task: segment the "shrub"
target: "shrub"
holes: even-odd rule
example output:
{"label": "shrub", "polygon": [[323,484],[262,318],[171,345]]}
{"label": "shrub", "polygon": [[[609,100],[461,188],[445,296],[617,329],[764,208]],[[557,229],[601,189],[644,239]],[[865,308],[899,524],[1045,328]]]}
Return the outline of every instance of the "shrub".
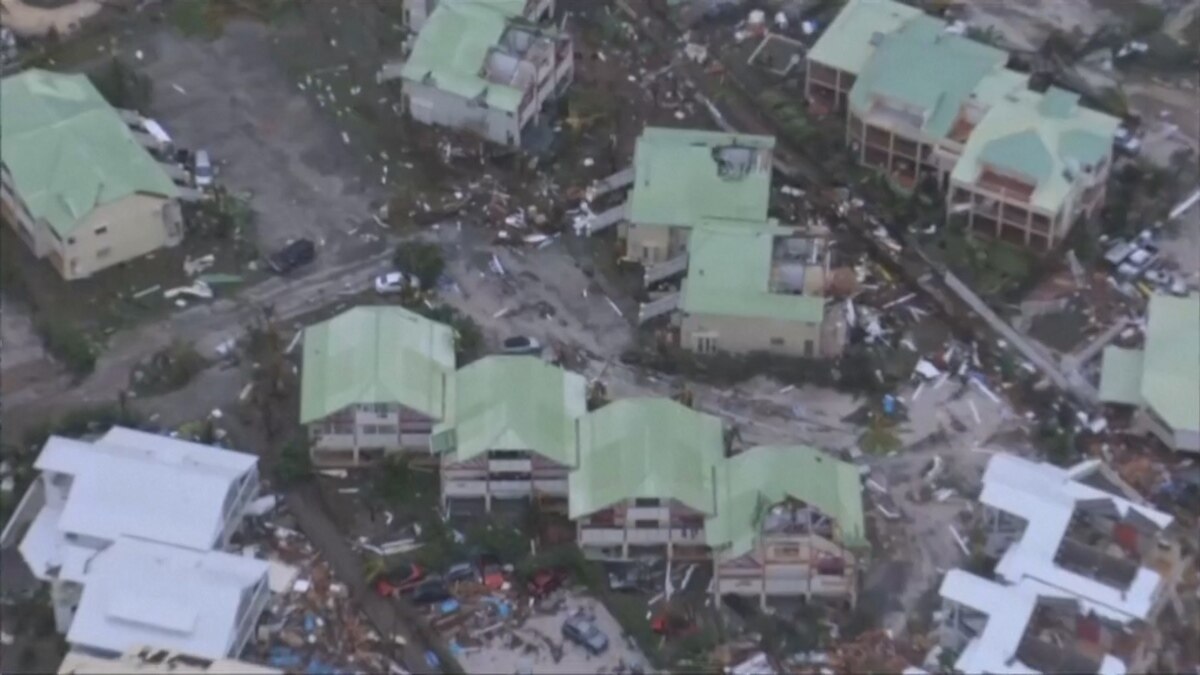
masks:
{"label": "shrub", "polygon": [[68,323],[54,319],[45,319],[37,322],[37,329],[48,352],[68,368],[75,376],[84,376],[94,369],[97,356],[94,346],[84,333]]}
{"label": "shrub", "polygon": [[398,245],[393,260],[397,268],[416,276],[420,282],[422,289],[431,289],[435,287],[445,268],[445,261],[440,248],[437,244],[428,242],[409,242]]}
{"label": "shrub", "polygon": [[111,106],[133,110],[147,110],[152,100],[153,84],[150,78],[140,73],[119,58],[111,58],[106,67],[89,76],[95,87]]}
{"label": "shrub", "polygon": [[92,433],[102,433],[114,426],[139,427],[144,423],[141,416],[119,404],[106,404],[74,409],[55,419],[32,427],[24,433],[22,440],[27,447],[41,447],[51,435],[70,437],[78,437]]}
{"label": "shrub", "polygon": [[312,468],[308,444],[302,439],[293,439],[285,444],[281,451],[279,461],[276,467],[276,474],[279,480],[285,485],[294,485],[308,479],[311,475]]}

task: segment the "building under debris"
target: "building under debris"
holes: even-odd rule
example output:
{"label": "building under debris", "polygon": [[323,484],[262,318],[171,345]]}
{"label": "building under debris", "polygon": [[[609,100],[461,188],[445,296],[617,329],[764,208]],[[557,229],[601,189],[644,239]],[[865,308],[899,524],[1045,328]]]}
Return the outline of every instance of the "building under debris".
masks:
{"label": "building under debris", "polygon": [[1133,427],[1137,432],[1151,434],[1171,450],[1200,453],[1200,347],[1200,293],[1182,298],[1159,294],[1150,297],[1143,349],[1126,349],[1115,346],[1106,347],[1103,356],[1100,386],[1100,401],[1135,408]]}
{"label": "building under debris", "polygon": [[229,659],[210,659],[159,648],[141,647],[129,651],[115,658],[102,658],[94,655],[78,652],[69,652],[59,667],[58,675],[164,675],[172,673],[189,673],[197,675],[283,675],[284,671],[247,662]]}
{"label": "building under debris", "polygon": [[1094,216],[1103,204],[1112,160],[1112,144],[1120,120],[1078,105],[1078,95],[1052,87],[1043,94],[1029,89],[1029,76],[1006,68],[1007,53],[963,36],[956,28],[917,9],[891,0],[850,0],[807,56],[806,99],[819,112],[847,111],[847,141],[863,165],[882,170],[896,189],[909,193],[926,180],[949,192],[948,211],[972,231],[1040,250],[1048,250],[1063,241],[1076,220]]}
{"label": "building under debris", "polygon": [[997,559],[994,583],[957,570],[948,575],[940,591],[948,606],[942,637],[950,648],[960,649],[958,669],[964,672],[995,672],[996,664],[1008,664],[1002,672],[1081,672],[1104,673],[1144,672],[1154,664],[1160,637],[1154,627],[1161,610],[1175,601],[1175,589],[1187,565],[1172,528],[1174,518],[1141,503],[1136,494],[1095,459],[1067,469],[1004,454],[992,456],[983,479],[985,553]]}
{"label": "building under debris", "polygon": [[456,400],[449,417],[436,427],[430,443],[434,452],[442,454],[441,483],[443,505],[452,512],[491,512],[494,500],[533,499],[546,509],[565,511],[568,472],[576,466],[575,421],[587,412],[586,378],[529,356],[494,355],[478,360],[456,372]]}
{"label": "building under debris", "polygon": [[223,552],[260,487],[256,456],[118,427],[91,443],[54,436],[48,440],[33,467],[41,472],[21,501],[1,538],[6,548],[20,538],[19,551],[36,578],[49,583],[56,624],[72,647],[111,657],[147,644],[208,658],[236,656],[250,636],[267,599],[267,562]]}
{"label": "building under debris", "polygon": [[[555,26],[538,23],[553,11],[552,0],[439,0],[426,21],[420,19],[430,0],[408,0],[405,7],[411,25],[418,25],[420,31],[410,55],[397,74],[402,80],[404,104],[412,118],[423,123],[463,129],[497,143],[515,147],[524,143],[531,127],[543,119],[543,106],[564,94],[574,77],[574,52],[571,37]],[[393,68],[385,67],[381,78],[388,79]]]}
{"label": "building under debris", "polygon": [[301,378],[300,423],[307,425],[310,434],[312,463],[320,467],[351,467],[373,463],[388,454],[408,450],[428,451],[429,436],[435,424],[445,418],[454,398],[455,341],[452,328],[395,306],[360,306],[305,329]]}
{"label": "building under debris", "polygon": [[37,258],[46,258],[57,273],[67,280],[84,279],[99,271],[183,241],[183,221],[177,198],[181,192],[172,179],[173,168],[158,162],[146,148],[157,143],[146,134],[131,130],[118,110],[109,105],[84,74],[59,74],[32,68],[0,81],[0,126],[4,127],[0,168],[0,212]]}

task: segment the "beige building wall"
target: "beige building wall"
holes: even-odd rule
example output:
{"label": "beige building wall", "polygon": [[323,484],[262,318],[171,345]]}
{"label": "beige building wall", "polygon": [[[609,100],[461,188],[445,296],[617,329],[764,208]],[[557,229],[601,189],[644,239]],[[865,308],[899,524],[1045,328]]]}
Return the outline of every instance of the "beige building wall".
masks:
{"label": "beige building wall", "polygon": [[[681,325],[681,344],[684,348],[702,353],[720,350],[735,353],[762,351],[791,356],[819,356],[826,355],[822,342],[822,324],[774,319],[721,315],[683,313]],[[707,343],[711,339],[715,339],[715,344]]]}
{"label": "beige building wall", "polygon": [[[717,582],[714,589],[718,595],[731,594],[758,598],[764,605],[769,597],[818,597],[830,599],[843,599],[854,605],[857,593],[857,558],[853,553],[834,542],[817,535],[774,535],[759,538],[751,552],[732,560],[718,553],[715,568]],[[841,560],[840,569],[825,569],[823,562]]]}
{"label": "beige building wall", "polygon": [[389,455],[404,452],[429,452],[429,436],[436,421],[420,412],[398,405],[382,404],[352,406],[308,425],[310,440],[310,457],[314,466],[325,468],[349,468],[370,465]]}
{"label": "beige building wall", "polygon": [[148,254],[161,248],[175,246],[182,241],[183,229],[177,203],[159,195],[135,194],[99,207],[89,213],[64,242],[55,237],[62,263],[59,269],[64,278],[71,279],[85,278],[103,269]]}
{"label": "beige building wall", "polygon": [[629,223],[624,227],[626,247],[625,257],[647,266],[663,262],[687,251],[688,228],[664,226],[648,226]]}

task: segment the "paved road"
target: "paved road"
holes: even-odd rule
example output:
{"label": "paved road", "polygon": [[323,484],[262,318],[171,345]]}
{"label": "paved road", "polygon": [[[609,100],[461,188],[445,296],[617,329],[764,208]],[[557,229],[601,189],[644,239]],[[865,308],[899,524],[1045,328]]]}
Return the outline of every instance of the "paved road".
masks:
{"label": "paved road", "polygon": [[366,582],[362,564],[358,556],[349,546],[338,529],[324,511],[318,487],[311,484],[293,490],[287,497],[289,507],[303,532],[328,561],[338,579],[348,586],[352,598],[363,610],[377,631],[385,640],[392,636],[401,636],[406,644],[397,646],[396,660],[401,660],[406,668],[417,673],[443,672],[429,668],[425,660],[425,654],[429,647],[421,635],[418,624],[407,619],[394,602],[378,597]]}
{"label": "paved road", "polygon": [[295,279],[275,277],[247,289],[234,298],[195,306],[158,321],[114,334],[99,359],[94,372],[77,385],[61,380],[32,385],[5,396],[5,414],[11,419],[34,418],[45,412],[59,411],[82,404],[115,399],[118,391],[127,387],[130,371],[141,360],[179,339],[190,343],[206,355],[211,355],[216,346],[228,339],[240,337],[249,321],[253,320],[263,306],[273,306],[278,319],[287,320],[336,302],[341,294],[360,291],[375,276],[386,268],[391,256],[391,246],[381,245],[380,252],[368,258],[336,266]]}

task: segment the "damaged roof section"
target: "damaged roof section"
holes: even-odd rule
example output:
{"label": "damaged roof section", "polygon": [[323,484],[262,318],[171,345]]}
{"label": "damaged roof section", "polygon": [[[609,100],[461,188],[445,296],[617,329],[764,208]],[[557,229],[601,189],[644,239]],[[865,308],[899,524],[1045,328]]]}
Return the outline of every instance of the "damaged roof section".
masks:
{"label": "damaged roof section", "polygon": [[524,0],[441,0],[422,28],[409,58],[401,70],[401,77],[418,82],[428,82],[437,88],[465,98],[477,99],[487,106],[510,112],[517,112],[525,91],[532,83],[532,73],[518,66],[527,59],[537,60],[539,50],[553,49],[553,43],[541,38],[556,36],[553,30],[536,26],[523,20]]}
{"label": "damaged roof section", "polygon": [[300,423],[309,423],[353,405],[374,404],[399,404],[436,419],[444,418],[453,395],[453,377],[456,364],[453,329],[397,306],[359,306],[346,311],[333,318],[305,329],[301,392]]}
{"label": "damaged roof section", "polygon": [[[682,290],[680,308],[687,313],[769,318],[820,323],[824,314],[824,253],[818,249],[823,243],[819,239],[789,238],[790,230],[763,223],[753,230],[736,232],[726,228],[694,228],[689,243],[689,268]],[[817,276],[821,281],[812,283]]]}
{"label": "damaged roof section", "polygon": [[1200,433],[1200,346],[1200,294],[1193,294],[1185,298],[1156,294],[1150,299],[1144,349],[1132,350],[1111,346],[1104,351],[1099,395],[1102,401],[1148,407],[1176,432]]}
{"label": "damaged roof section", "polygon": [[615,401],[580,418],[578,423],[579,455],[577,468],[569,477],[569,509],[571,519],[581,517],[626,499],[645,498],[673,499],[707,515],[716,511],[715,470],[725,453],[723,427],[720,419],[694,410],[669,399],[657,398],[632,398]]}
{"label": "damaged roof section", "polygon": [[760,224],[767,220],[774,142],[773,137],[651,127],[644,130],[637,143],[634,159],[635,178],[630,199],[628,220],[639,225],[693,226],[705,220]]}
{"label": "damaged roof section", "polygon": [[549,364],[531,356],[494,355],[477,361],[459,370],[456,376],[456,404],[453,408],[453,417],[437,427],[431,442],[435,451],[453,451],[457,462],[466,461],[493,449],[530,450],[565,466],[574,466],[576,459],[575,420],[586,413],[586,379],[580,375]]}
{"label": "damaged roof section", "polygon": [[717,513],[706,522],[707,545],[715,548],[728,547],[724,554],[735,558],[751,551],[761,531],[759,521],[761,510],[794,498],[812,506],[836,520],[842,536],[840,541],[849,547],[866,546],[861,484],[857,468],[807,446],[758,446],[723,461],[717,471],[718,497]]}
{"label": "damaged roof section", "polygon": [[809,59],[849,73],[857,75],[866,65],[884,36],[898,29],[908,21],[922,15],[921,9],[890,0],[850,0],[837,15],[809,53]]}

